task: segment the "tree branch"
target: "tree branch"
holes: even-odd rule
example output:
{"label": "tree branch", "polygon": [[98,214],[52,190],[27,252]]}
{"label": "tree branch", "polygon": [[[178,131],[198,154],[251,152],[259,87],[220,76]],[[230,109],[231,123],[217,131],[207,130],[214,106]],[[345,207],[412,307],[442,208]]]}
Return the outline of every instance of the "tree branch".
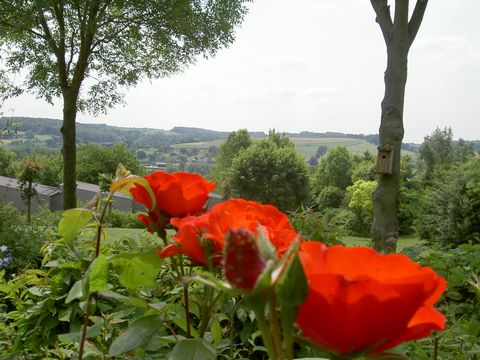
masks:
{"label": "tree branch", "polygon": [[410,40],[410,45],[412,44],[417,34],[423,19],[424,14],[428,3],[428,0],[417,0],[415,7],[409,22],[408,25],[408,29]]}
{"label": "tree branch", "polygon": [[48,43],[53,53],[58,56],[58,47],[51,32],[44,14],[43,11],[39,11],[38,17],[39,16],[40,23],[44,32],[45,36],[44,36]]}
{"label": "tree branch", "polygon": [[381,29],[385,42],[388,47],[391,37],[391,33],[393,26],[389,5],[387,4],[387,0],[371,0],[371,4],[376,14],[376,21],[379,25]]}

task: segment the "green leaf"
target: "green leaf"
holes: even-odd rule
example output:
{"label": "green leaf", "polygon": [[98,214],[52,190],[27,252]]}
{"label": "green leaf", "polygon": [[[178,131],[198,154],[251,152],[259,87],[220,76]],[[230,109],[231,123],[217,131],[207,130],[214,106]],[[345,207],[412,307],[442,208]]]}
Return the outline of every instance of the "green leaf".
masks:
{"label": "green leaf", "polygon": [[[63,334],[59,334],[58,337],[59,340],[65,343],[78,342],[80,341],[81,337],[82,328],[81,327],[80,331]],[[101,330],[104,325],[104,320],[100,319],[98,322],[91,326],[87,328],[87,331],[86,338],[93,338],[99,335]]]}
{"label": "green leaf", "polygon": [[129,289],[136,289],[143,286],[150,287],[156,287],[156,277],[161,268],[162,261],[154,249],[149,252],[137,254],[125,254],[119,255],[111,259],[111,262],[115,270],[119,275],[119,280],[122,285]]}
{"label": "green leaf", "polygon": [[306,276],[297,251],[292,256],[291,260],[287,263],[285,268],[279,278],[276,288],[278,299],[281,305],[287,307],[296,307],[302,304],[306,298],[308,293],[308,284]]}
{"label": "green leaf", "polygon": [[58,234],[64,238],[67,242],[71,242],[79,233],[82,227],[84,227],[91,219],[93,215],[91,211],[87,209],[77,208],[73,209],[70,209],[63,212],[62,217],[58,227]]}
{"label": "green leaf", "polygon": [[109,350],[109,356],[116,356],[132,350],[146,345],[159,330],[162,327],[163,323],[161,319],[158,315],[151,315],[138,319],[132,323],[124,333],[114,340]]}
{"label": "green leaf", "polygon": [[129,297],[123,295],[112,291],[110,290],[106,290],[108,291],[99,291],[99,293],[98,293],[100,297],[119,301],[123,304],[141,308],[145,308],[149,307],[149,305],[147,301],[141,298]]}
{"label": "green leaf", "polygon": [[88,271],[89,292],[95,292],[104,290],[108,290],[108,286],[109,268],[108,260],[106,256],[101,253],[91,264]]}
{"label": "green leaf", "polygon": [[222,328],[218,319],[215,319],[210,329],[210,332],[212,337],[215,342],[216,345],[220,344],[222,340]]}
{"label": "green leaf", "polygon": [[85,299],[88,294],[88,283],[85,278],[82,278],[74,283],[74,284],[70,290],[65,301],[67,304],[76,299]]}
{"label": "green leaf", "polygon": [[284,268],[281,273],[276,286],[276,295],[281,309],[280,314],[281,324],[285,339],[286,345],[290,349],[293,345],[293,340],[292,336],[293,327],[297,314],[298,306],[302,304],[308,295],[308,284],[305,273],[298,254],[298,245],[294,251],[293,255],[291,256],[290,261],[286,263]]}
{"label": "green leaf", "polygon": [[167,360],[216,360],[216,355],[214,351],[207,342],[203,339],[184,339],[176,344],[172,352],[168,355]]}

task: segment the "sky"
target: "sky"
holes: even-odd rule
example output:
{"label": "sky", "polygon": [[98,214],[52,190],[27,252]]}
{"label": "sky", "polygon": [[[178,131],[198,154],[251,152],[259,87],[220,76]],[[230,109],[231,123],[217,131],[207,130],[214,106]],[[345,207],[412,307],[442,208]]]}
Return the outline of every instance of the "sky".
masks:
{"label": "sky", "polygon": [[[386,65],[386,48],[369,0],[257,0],[249,5],[249,12],[236,34],[236,41],[213,58],[200,60],[182,73],[167,78],[144,81],[126,91],[126,106],[120,105],[95,118],[88,114],[79,114],[76,121],[84,123],[99,123],[127,127],[144,127],[168,130],[177,125],[227,131],[246,128],[250,131],[267,131],[273,128],[281,132],[310,131],[314,132],[377,133],[380,121],[380,104],[384,91],[383,75]],[[480,139],[480,27],[478,23],[480,0],[430,0],[418,35],[410,51],[404,115],[405,142],[420,142],[437,127],[451,127],[455,137],[469,140]],[[3,110],[5,116],[22,116],[62,118],[61,101],[52,106],[29,94],[5,102]],[[415,2],[410,0],[412,10]]]}

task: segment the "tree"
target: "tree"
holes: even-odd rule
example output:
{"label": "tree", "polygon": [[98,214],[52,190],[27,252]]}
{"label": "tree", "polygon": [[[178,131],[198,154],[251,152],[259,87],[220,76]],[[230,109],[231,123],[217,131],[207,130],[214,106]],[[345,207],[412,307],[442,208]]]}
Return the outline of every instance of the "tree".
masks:
{"label": "tree", "polygon": [[424,177],[427,182],[430,182],[432,177],[437,169],[451,166],[456,163],[466,163],[474,154],[473,144],[461,139],[458,140],[458,142],[454,142],[452,128],[446,128],[442,129],[436,128],[432,134],[425,137],[424,140],[419,149],[419,155],[424,172]]}
{"label": "tree", "polygon": [[[294,147],[288,144],[282,147],[274,140],[267,138],[256,142],[246,149],[240,152],[233,162],[229,177],[232,194],[247,199],[255,200],[267,204],[272,204],[284,211],[297,209],[309,199],[309,181],[308,166],[297,152]],[[285,145],[283,140],[279,143]]]}
{"label": "tree", "polygon": [[242,149],[246,149],[252,144],[252,140],[247,130],[248,129],[240,129],[229,134],[225,142],[221,144],[219,148],[218,153],[215,159],[216,167],[223,169],[228,169],[231,167],[233,160],[239,153]]}
{"label": "tree", "polygon": [[33,182],[39,178],[40,174],[41,166],[36,160],[26,158],[22,163],[22,171],[20,175],[19,180],[21,195],[22,199],[26,202],[27,206],[27,222],[30,223],[31,221],[31,202],[33,197],[37,195],[37,191],[33,185]]}
{"label": "tree", "polygon": [[248,129],[239,129],[239,130],[231,132],[228,136],[225,142],[220,145],[218,152],[215,158],[215,166],[210,177],[218,184],[217,190],[222,190],[225,197],[228,197],[230,192],[230,186],[228,182],[228,174],[231,168],[233,160],[243,150],[247,148],[252,144],[252,140],[247,130]]}
{"label": "tree", "polygon": [[344,191],[352,182],[351,177],[353,162],[352,164],[352,157],[345,146],[339,146],[328,151],[322,158],[316,174],[317,185],[319,189],[318,190],[325,186],[334,186]]}
{"label": "tree", "polygon": [[359,180],[347,188],[347,192],[349,200],[348,205],[355,215],[355,221],[351,226],[358,235],[367,236],[370,230],[373,216],[373,206],[372,195],[374,190],[377,185],[376,181],[369,181]]}
{"label": "tree", "polygon": [[130,149],[124,144],[117,144],[111,147],[106,147],[94,144],[89,144],[87,145],[81,145],[78,150],[78,157],[77,176],[79,180],[95,184],[99,184],[99,174],[103,174],[114,175],[119,164],[123,165],[133,173],[137,175],[142,175],[144,171],[144,168],[131,149]]}
{"label": "tree", "polygon": [[372,231],[374,246],[377,250],[386,251],[395,251],[399,233],[398,213],[399,209],[400,173],[401,146],[404,134],[403,119],[404,99],[407,76],[407,63],[409,50],[419,30],[429,0],[418,0],[409,20],[409,0],[395,0],[394,19],[392,17],[388,0],[371,0],[371,4],[376,14],[376,20],[380,27],[385,41],[387,52],[387,66],[384,77],[385,87],[385,92],[381,107],[381,122],[379,132],[379,146],[391,149],[393,156],[393,166],[391,174],[378,174],[378,185],[374,193],[374,220]]}
{"label": "tree", "polygon": [[87,110],[95,114],[103,112],[122,101],[121,88],[134,85],[143,78],[158,78],[181,71],[186,65],[194,63],[199,55],[212,56],[220,49],[233,41],[234,27],[241,22],[246,12],[245,0],[212,0],[207,2],[190,0],[140,1],[129,0],[123,1],[99,0],[59,1],[27,0],[19,2],[1,0],[0,5],[0,48],[5,51],[5,63],[13,74],[21,72],[26,74],[25,88],[51,103],[57,97],[63,98],[63,123],[61,131],[63,137],[64,185],[64,209],[76,207],[76,112]]}

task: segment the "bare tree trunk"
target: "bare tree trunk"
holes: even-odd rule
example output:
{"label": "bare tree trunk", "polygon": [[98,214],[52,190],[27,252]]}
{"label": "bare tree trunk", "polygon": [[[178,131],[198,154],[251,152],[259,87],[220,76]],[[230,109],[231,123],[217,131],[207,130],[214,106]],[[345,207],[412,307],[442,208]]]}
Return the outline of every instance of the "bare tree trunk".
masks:
{"label": "bare tree trunk", "polygon": [[65,210],[77,207],[76,200],[76,105],[77,101],[75,96],[70,89],[65,89],[63,92],[64,105],[63,112],[63,124],[61,130],[63,138],[63,146],[62,151],[64,167],[63,182],[63,204],[64,210]]}
{"label": "bare tree trunk", "polygon": [[400,47],[392,49],[388,52],[388,63],[385,75],[385,95],[381,105],[382,113],[379,133],[380,147],[388,146],[392,149],[393,163],[391,174],[378,174],[378,186],[374,194],[374,220],[372,231],[374,246],[377,250],[392,252],[396,251],[396,244],[399,234],[398,210],[399,206],[400,172],[401,146],[404,134],[403,119],[404,96],[407,77],[407,50],[405,51]]}
{"label": "bare tree trunk", "polygon": [[381,173],[378,177],[378,186],[374,194],[374,222],[372,228],[374,247],[380,251],[392,252],[396,251],[396,245],[399,235],[399,226],[398,215],[399,207],[401,146],[404,134],[403,121],[404,102],[407,77],[407,69],[408,53],[421,24],[428,0],[417,0],[414,10],[409,21],[409,0],[395,0],[395,9],[393,21],[387,0],[370,0],[377,16],[376,21],[380,25],[387,49],[387,68],[385,72],[385,94],[381,106],[381,123],[379,131],[379,148],[388,148],[392,150],[393,161],[391,173]]}

